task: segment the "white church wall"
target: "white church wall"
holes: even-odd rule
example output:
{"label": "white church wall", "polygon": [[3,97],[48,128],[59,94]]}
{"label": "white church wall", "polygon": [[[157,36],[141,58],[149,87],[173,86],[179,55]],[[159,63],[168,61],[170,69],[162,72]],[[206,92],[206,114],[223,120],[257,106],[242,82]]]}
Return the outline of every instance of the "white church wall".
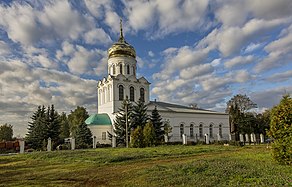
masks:
{"label": "white church wall", "polygon": [[[204,141],[204,135],[206,134],[210,135],[210,124],[213,124],[212,131],[213,136],[209,138],[211,142],[216,140],[218,139],[217,135],[219,132],[219,126],[221,123],[222,127],[222,136],[221,140],[228,140],[229,136],[229,119],[228,115],[212,114],[206,114],[186,113],[182,113],[166,112],[160,111],[160,115],[162,116],[163,120],[169,120],[172,130],[171,137],[169,141],[174,142],[178,141],[182,141],[182,139],[180,131],[180,125],[183,124],[184,126],[183,130],[184,132],[188,137],[188,141],[195,141],[196,136],[199,140]],[[199,127],[201,123],[203,126],[202,131],[202,135],[200,138],[199,133]],[[190,131],[190,125],[193,124],[193,136],[191,136]],[[149,115],[152,111],[148,111]]]}
{"label": "white church wall", "polygon": [[107,131],[108,132],[112,133],[112,126],[107,125],[101,126],[103,125],[98,125],[94,126],[90,125],[91,126],[88,126],[92,133],[92,135],[96,137],[96,142],[100,143],[101,144],[111,144],[111,140],[109,140]]}

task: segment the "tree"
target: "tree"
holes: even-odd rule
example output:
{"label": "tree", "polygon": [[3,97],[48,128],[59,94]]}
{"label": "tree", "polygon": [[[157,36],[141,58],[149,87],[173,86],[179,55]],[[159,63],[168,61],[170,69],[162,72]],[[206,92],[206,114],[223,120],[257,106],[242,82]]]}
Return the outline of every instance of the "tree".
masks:
{"label": "tree", "polygon": [[227,105],[226,112],[228,112],[230,116],[230,132],[235,135],[235,139],[238,139],[238,133],[251,133],[252,128],[253,129],[251,124],[254,123],[254,119],[252,115],[248,114],[249,110],[258,106],[245,95],[238,94],[232,98],[227,102]]}
{"label": "tree", "polygon": [[48,138],[51,138],[53,143],[53,148],[55,148],[59,143],[60,139],[59,134],[60,136],[60,125],[59,116],[57,112],[54,108],[54,105],[50,105],[52,106],[47,108],[43,106],[38,106],[38,108],[33,114],[31,118],[32,122],[29,122],[28,131],[26,138],[27,143],[34,149],[40,150],[41,149],[45,149],[45,146],[46,147],[44,142],[47,142]]}
{"label": "tree", "polygon": [[71,136],[74,137],[75,137],[77,128],[78,128],[78,126],[85,122],[85,120],[89,117],[88,113],[84,107],[77,106],[77,108],[68,115],[68,119],[70,128]]}
{"label": "tree", "polygon": [[47,138],[47,127],[45,121],[46,108],[43,106],[38,106],[37,110],[35,111],[31,117],[32,122],[29,122],[28,128],[28,132],[26,136],[26,140],[27,142],[31,147],[31,148],[39,150],[42,149],[43,145],[43,141]]}
{"label": "tree", "polygon": [[153,126],[151,121],[148,121],[148,122],[144,128],[143,131],[143,138],[144,146],[149,147],[153,146],[156,142],[157,141],[156,137],[155,128]]}
{"label": "tree", "polygon": [[156,105],[153,111],[152,111],[150,119],[152,123],[155,130],[155,135],[156,143],[161,143],[163,141],[164,137],[164,130],[161,128],[163,128],[163,124],[162,119],[158,111]]}
{"label": "tree", "polygon": [[13,132],[13,126],[9,124],[6,123],[6,124],[0,126],[0,141],[10,141],[12,140]]}
{"label": "tree", "polygon": [[263,134],[266,135],[266,132],[269,130],[270,126],[270,115],[271,111],[269,110],[265,110],[264,112],[256,115],[256,119],[257,133]]}
{"label": "tree", "polygon": [[131,147],[138,148],[140,148],[144,147],[143,131],[143,130],[141,126],[138,126],[137,128],[132,131],[131,136]]}
{"label": "tree", "polygon": [[70,128],[68,119],[66,113],[63,112],[60,116],[60,137],[63,141],[66,137],[67,139],[70,135]]}
{"label": "tree", "polygon": [[51,138],[53,146],[53,148],[54,148],[61,143],[60,134],[60,117],[56,110],[55,112],[54,105],[51,105],[51,107],[48,107],[46,116],[47,114],[46,122],[45,122],[47,126],[47,130],[46,141],[49,138]]}
{"label": "tree", "polygon": [[226,112],[229,113],[229,110],[232,105],[235,109],[236,105],[238,109],[241,113],[245,113],[249,110],[253,108],[256,108],[257,106],[258,105],[254,103],[254,102],[250,100],[250,98],[246,95],[237,94],[237,95],[230,99],[227,103],[227,105]]}
{"label": "tree", "polygon": [[88,148],[92,143],[92,134],[90,130],[87,126],[85,122],[84,122],[79,125],[78,126],[75,132],[76,140],[76,147],[79,148]]}
{"label": "tree", "polygon": [[[114,130],[113,128],[114,133],[116,136],[116,141],[117,145],[122,146],[120,145],[125,146],[126,144],[126,118],[128,118],[128,138],[130,138],[131,126],[132,110],[132,105],[128,100],[124,100],[122,103],[121,107],[120,107],[116,116],[116,118],[114,121]],[[112,134],[108,133],[110,138],[111,138]],[[127,116],[126,114],[127,112]],[[129,139],[128,140],[129,142]]]}
{"label": "tree", "polygon": [[136,127],[141,126],[142,128],[143,129],[147,122],[149,118],[148,114],[147,113],[147,107],[144,102],[140,99],[139,100],[133,107],[133,111],[132,109],[133,116],[131,122],[131,128],[138,128]]}
{"label": "tree", "polygon": [[274,140],[273,147],[273,156],[276,161],[282,164],[286,164],[291,165],[292,163],[292,99],[289,95],[285,95],[277,106],[274,107],[271,112],[271,120],[270,129],[268,133]]}

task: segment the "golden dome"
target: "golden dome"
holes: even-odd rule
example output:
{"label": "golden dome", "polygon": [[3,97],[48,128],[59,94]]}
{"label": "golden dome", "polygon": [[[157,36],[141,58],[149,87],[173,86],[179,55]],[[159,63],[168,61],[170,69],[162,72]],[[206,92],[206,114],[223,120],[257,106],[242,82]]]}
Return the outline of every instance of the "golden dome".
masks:
{"label": "golden dome", "polygon": [[108,58],[120,56],[124,56],[136,58],[136,53],[134,47],[127,43],[124,38],[123,34],[122,25],[122,21],[120,21],[120,37],[118,41],[119,42],[114,43],[108,50]]}

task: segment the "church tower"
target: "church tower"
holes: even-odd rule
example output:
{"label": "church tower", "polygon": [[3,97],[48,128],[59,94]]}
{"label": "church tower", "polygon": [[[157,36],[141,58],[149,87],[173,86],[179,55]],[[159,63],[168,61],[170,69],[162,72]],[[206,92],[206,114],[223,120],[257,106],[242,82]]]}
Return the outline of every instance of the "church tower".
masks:
{"label": "church tower", "polygon": [[126,42],[123,34],[122,21],[120,21],[120,35],[118,41],[111,46],[108,50],[108,76],[99,81],[97,86],[98,100],[98,114],[107,113],[113,122],[116,113],[122,102],[127,96],[130,102],[137,102],[141,98],[146,104],[149,103],[149,87],[150,83],[143,77],[137,78],[136,75],[137,65],[136,56],[136,52],[133,46]]}

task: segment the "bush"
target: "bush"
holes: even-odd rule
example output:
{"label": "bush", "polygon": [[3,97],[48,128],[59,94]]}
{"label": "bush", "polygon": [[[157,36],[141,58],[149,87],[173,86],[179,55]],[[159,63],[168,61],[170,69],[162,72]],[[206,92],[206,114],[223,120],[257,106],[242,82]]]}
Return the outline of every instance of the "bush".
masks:
{"label": "bush", "polygon": [[292,99],[289,95],[285,95],[280,102],[280,104],[274,107],[271,112],[271,120],[270,129],[268,133],[274,140],[273,145],[272,143],[273,152],[273,156],[276,161],[281,164],[285,164],[290,165],[292,164]]}

